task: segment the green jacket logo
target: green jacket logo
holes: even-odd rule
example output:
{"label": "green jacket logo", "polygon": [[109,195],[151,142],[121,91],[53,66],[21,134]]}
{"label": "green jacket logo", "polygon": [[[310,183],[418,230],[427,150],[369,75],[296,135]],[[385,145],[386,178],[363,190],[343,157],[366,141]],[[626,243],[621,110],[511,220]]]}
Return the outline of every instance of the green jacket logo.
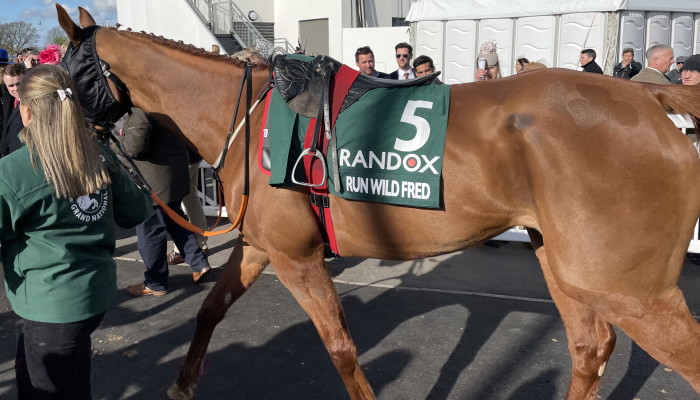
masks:
{"label": "green jacket logo", "polygon": [[74,199],[70,199],[71,203],[71,210],[76,218],[84,222],[88,222],[100,220],[104,215],[109,205],[108,196],[108,191],[104,189],[91,194],[81,196]]}

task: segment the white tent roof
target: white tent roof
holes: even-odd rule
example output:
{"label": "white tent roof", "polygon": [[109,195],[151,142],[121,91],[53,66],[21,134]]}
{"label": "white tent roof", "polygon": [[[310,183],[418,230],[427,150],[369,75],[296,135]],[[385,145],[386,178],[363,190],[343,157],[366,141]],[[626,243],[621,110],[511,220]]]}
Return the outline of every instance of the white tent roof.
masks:
{"label": "white tent roof", "polygon": [[700,12],[700,0],[554,0],[463,0],[459,1],[449,0],[415,0],[412,4],[406,20],[414,22],[421,21],[463,20],[550,15],[593,12],[611,12],[623,10],[688,12]]}

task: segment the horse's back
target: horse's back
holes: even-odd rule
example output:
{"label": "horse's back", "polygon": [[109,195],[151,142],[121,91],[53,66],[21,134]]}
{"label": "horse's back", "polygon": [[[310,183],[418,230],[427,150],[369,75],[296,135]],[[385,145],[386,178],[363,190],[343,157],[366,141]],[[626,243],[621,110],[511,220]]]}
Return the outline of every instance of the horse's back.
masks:
{"label": "horse's back", "polygon": [[[333,214],[341,250],[366,257],[411,258],[460,249],[484,240],[514,225],[525,225],[540,231],[556,232],[558,241],[569,242],[574,251],[584,235],[600,224],[601,240],[616,240],[635,230],[640,235],[662,231],[681,242],[697,214],[697,185],[699,178],[698,157],[688,139],[673,125],[655,94],[644,85],[615,78],[560,69],[550,69],[499,80],[451,86],[450,107],[442,174],[441,209],[430,210],[333,199]],[[664,218],[670,226],[660,227]],[[661,204],[659,210],[648,204]]]}

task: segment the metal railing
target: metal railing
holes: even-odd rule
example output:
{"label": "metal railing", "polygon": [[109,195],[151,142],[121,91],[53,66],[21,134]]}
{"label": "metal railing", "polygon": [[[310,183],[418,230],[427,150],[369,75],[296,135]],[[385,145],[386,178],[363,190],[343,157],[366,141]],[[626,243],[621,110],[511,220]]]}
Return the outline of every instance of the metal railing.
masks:
{"label": "metal railing", "polygon": [[250,22],[248,18],[236,5],[233,0],[187,0],[204,24],[215,34],[231,34],[238,42],[242,48],[253,47],[265,57],[276,51],[286,53],[294,52],[294,49],[286,39],[274,39],[274,42],[267,40],[254,25]]}

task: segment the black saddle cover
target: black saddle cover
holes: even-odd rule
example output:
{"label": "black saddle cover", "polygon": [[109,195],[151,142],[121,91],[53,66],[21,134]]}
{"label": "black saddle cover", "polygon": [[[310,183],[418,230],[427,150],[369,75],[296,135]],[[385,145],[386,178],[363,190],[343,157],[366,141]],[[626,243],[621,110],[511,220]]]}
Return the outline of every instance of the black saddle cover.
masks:
{"label": "black saddle cover", "polygon": [[[309,61],[296,57],[277,56],[273,61],[274,80],[275,86],[282,97],[291,109],[304,116],[314,118],[318,115],[322,100],[324,87],[341,67],[342,63],[328,56],[320,55]],[[386,79],[360,74],[353,84],[343,102],[341,111],[347,108],[370,89],[377,88],[409,87],[430,84],[441,72],[436,72],[426,76],[410,80],[402,80]]]}

